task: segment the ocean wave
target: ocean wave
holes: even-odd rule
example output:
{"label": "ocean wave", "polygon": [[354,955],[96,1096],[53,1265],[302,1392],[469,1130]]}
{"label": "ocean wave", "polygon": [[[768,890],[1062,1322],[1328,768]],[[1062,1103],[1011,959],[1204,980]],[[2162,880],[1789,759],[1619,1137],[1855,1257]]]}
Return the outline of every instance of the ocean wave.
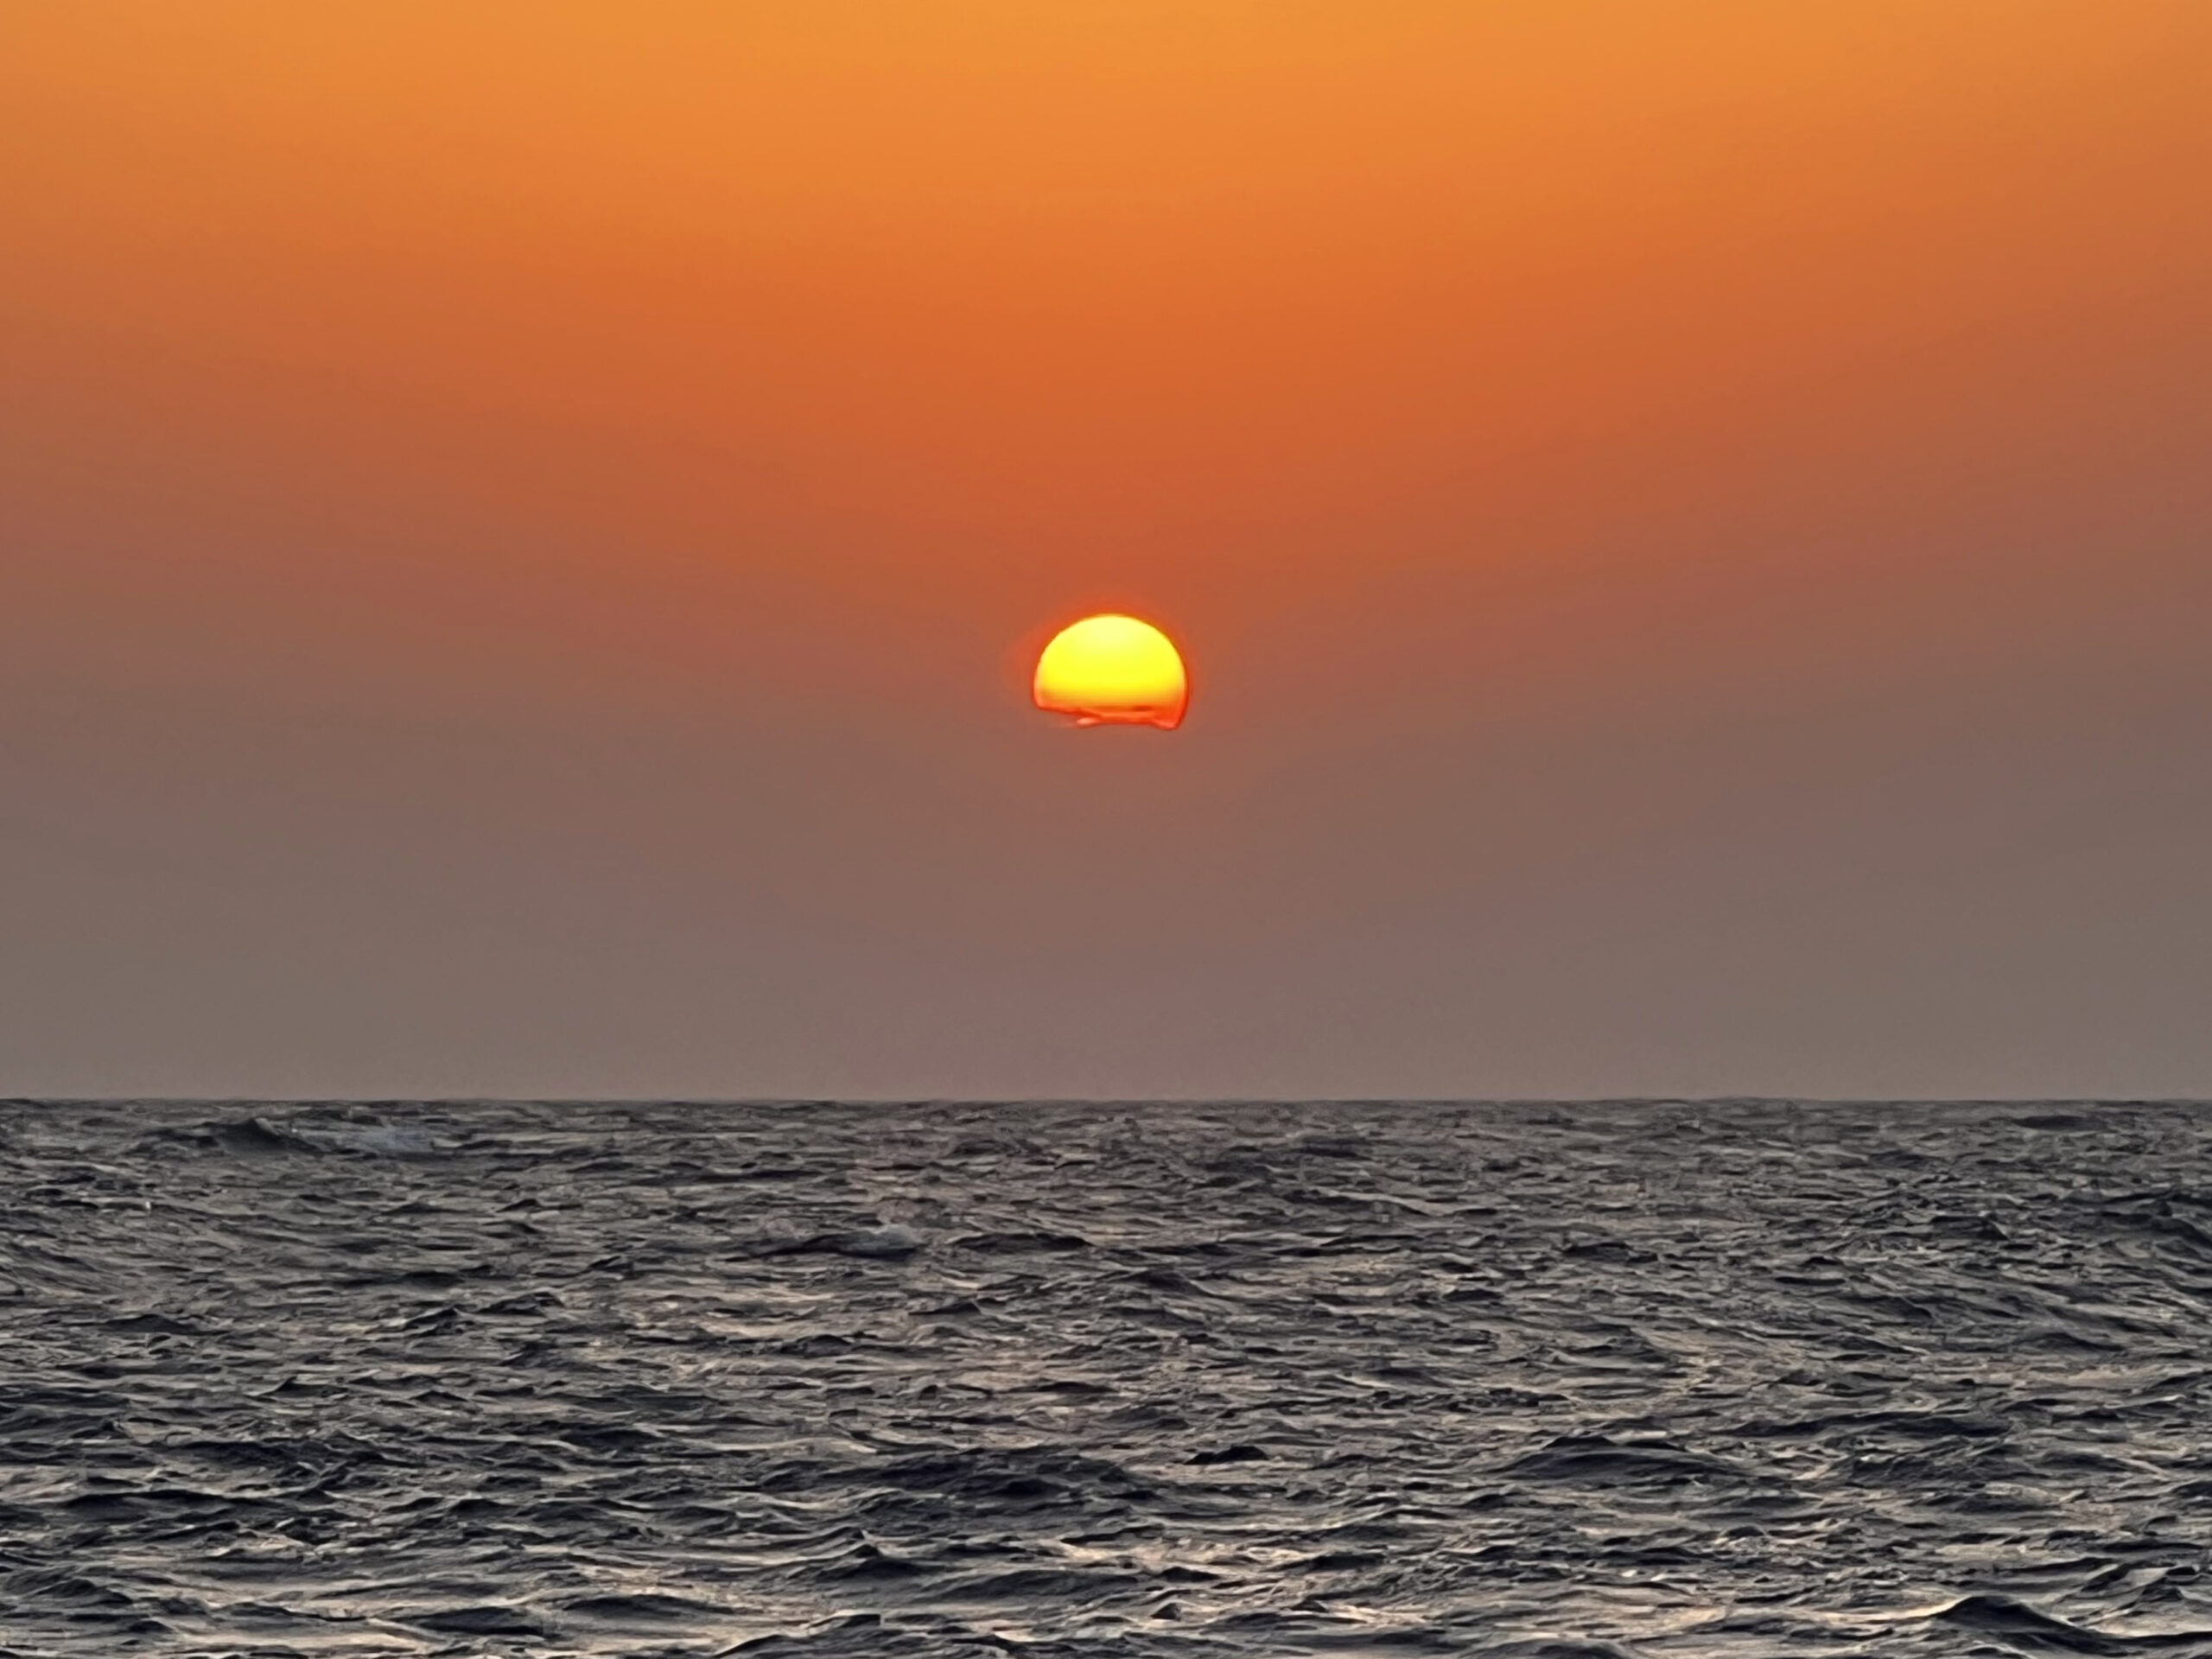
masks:
{"label": "ocean wave", "polygon": [[1163,1659],[1452,1653],[1511,1659],[1784,1659],[2212,1652],[2212,1181],[2204,1109],[2185,1105],[1688,1103],[1197,1107],[443,1104],[389,1102],[0,1104],[0,1652],[57,1659],[125,1655],[958,1656]]}

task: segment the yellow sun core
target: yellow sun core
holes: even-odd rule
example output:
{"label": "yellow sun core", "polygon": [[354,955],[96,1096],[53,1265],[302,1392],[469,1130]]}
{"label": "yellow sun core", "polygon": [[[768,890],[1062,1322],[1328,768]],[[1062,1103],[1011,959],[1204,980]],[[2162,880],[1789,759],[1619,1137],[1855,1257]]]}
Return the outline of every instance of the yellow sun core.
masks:
{"label": "yellow sun core", "polygon": [[1033,698],[1040,709],[1072,717],[1077,725],[1128,724],[1172,729],[1180,723],[1188,701],[1188,683],[1184,664],[1176,647],[1159,628],[1137,619],[1116,613],[1090,616],[1063,629],[1047,645],[1036,664]]}

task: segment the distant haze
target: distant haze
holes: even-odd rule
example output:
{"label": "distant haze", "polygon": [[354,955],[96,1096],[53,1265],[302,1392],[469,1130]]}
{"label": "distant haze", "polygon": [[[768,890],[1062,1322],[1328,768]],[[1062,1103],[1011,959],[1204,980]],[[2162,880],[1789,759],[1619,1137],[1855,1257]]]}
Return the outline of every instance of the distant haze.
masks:
{"label": "distant haze", "polygon": [[[10,7],[0,31],[0,1093],[725,1096],[2212,1095],[2212,10],[2197,0],[1288,4],[164,4]],[[1129,610],[1171,627],[1192,676],[1182,729],[1069,730],[1028,707],[1026,652],[1087,609]]]}

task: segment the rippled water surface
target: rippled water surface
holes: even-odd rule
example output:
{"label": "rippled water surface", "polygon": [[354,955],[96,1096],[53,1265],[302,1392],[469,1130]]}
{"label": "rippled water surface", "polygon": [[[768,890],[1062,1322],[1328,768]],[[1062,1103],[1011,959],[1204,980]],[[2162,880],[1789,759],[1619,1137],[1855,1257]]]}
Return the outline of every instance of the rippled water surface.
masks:
{"label": "rippled water surface", "polygon": [[2212,1321],[2212,1115],[2202,1107],[1710,1104],[1185,1106],[12,1104],[0,1108],[0,1651],[10,1655],[1256,1656],[1458,1653],[1539,1656],[2211,1653]]}

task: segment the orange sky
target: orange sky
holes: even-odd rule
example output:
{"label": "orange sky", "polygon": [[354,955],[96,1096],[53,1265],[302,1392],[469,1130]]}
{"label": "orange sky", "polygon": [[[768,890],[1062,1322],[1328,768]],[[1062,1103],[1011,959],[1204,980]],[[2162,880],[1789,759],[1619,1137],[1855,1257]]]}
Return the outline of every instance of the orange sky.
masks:
{"label": "orange sky", "polygon": [[[801,1092],[1566,1092],[1618,1090],[2212,1090],[2206,711],[2212,419],[2212,12],[2195,0],[1451,3],[255,4],[15,6],[0,12],[0,730],[15,907],[0,1088]],[[1128,607],[1178,630],[1206,696],[1176,735],[1061,733],[1026,712],[1020,647],[1089,607]]]}

